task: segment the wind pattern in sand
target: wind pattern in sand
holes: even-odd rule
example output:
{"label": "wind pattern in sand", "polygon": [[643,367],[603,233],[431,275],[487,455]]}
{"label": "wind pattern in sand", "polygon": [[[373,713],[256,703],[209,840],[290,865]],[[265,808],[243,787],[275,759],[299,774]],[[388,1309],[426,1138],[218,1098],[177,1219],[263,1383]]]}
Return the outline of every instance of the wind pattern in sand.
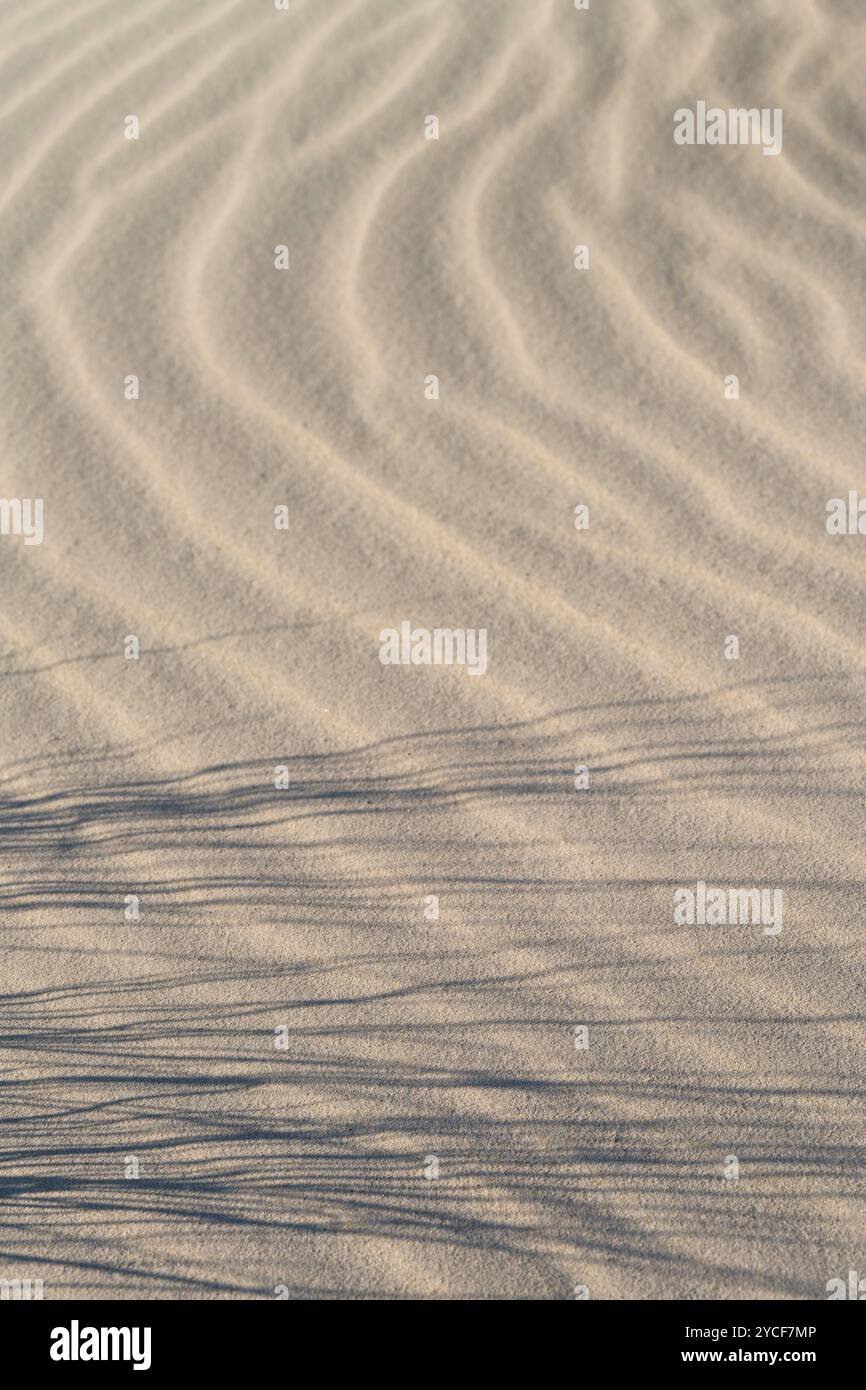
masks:
{"label": "wind pattern in sand", "polygon": [[[864,745],[866,537],[827,534],[826,501],[866,487],[864,460],[866,333],[866,12],[859,0],[596,0],[582,13],[568,0],[294,0],[286,13],[267,0],[3,0],[0,4],[0,451],[3,498],[45,498],[44,543],[0,536],[2,1076],[0,1277],[39,1277],[60,1298],[508,1298],[815,1298],[864,1246]],[[699,100],[785,110],[784,151],[676,146],[672,113]],[[701,881],[784,892],[784,931],[674,923],[674,891]],[[401,623],[488,631],[487,671],[382,665],[378,634]]]}

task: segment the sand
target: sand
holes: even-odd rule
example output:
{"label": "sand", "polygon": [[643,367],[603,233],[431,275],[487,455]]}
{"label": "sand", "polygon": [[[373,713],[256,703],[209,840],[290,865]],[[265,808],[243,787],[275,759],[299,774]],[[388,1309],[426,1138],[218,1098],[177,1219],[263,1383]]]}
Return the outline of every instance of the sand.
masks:
{"label": "sand", "polygon": [[[865,486],[865,12],[857,0],[571,0],[293,0],[287,13],[262,0],[2,0],[0,7],[0,453],[4,499],[44,499],[43,543],[0,535],[2,745],[2,1279],[43,1279],[45,1298],[805,1299],[865,1265],[863,980],[865,536],[828,534],[826,503]],[[674,111],[698,103],[784,111],[783,149],[675,144]],[[401,625],[487,631],[488,667],[381,664],[380,632]],[[676,922],[675,893],[698,886],[782,891],[784,924]]]}

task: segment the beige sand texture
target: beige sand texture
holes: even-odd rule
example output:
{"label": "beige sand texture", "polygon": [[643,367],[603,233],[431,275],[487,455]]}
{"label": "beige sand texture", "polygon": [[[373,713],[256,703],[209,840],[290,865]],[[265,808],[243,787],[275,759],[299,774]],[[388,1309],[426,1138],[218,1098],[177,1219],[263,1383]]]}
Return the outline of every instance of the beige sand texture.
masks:
{"label": "beige sand texture", "polygon": [[[2,1077],[0,1278],[43,1279],[45,1298],[371,1298],[574,1299],[824,1298],[827,1281],[866,1268],[863,991],[866,536],[827,534],[826,502],[865,487],[866,12],[860,0],[591,0],[351,0],[91,0],[0,0],[0,451],[4,499],[44,498],[44,543],[2,535]],[[783,151],[674,144],[674,111],[697,103],[783,109]],[[488,670],[380,664],[379,631],[402,623],[488,630]],[[674,893],[697,884],[783,891],[784,930],[674,922]]]}

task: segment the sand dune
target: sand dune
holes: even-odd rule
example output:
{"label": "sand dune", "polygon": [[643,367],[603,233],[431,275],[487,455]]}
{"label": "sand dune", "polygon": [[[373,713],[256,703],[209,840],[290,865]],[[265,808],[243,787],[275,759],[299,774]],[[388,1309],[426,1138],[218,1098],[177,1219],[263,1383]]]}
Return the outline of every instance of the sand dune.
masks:
{"label": "sand dune", "polygon": [[[863,380],[866,358],[863,94],[866,16],[857,0],[594,0],[584,13],[567,0],[297,0],[283,13],[267,0],[4,0],[0,7],[1,446],[3,499],[44,499],[44,541],[0,534],[4,1001],[0,1278],[43,1278],[46,1297],[541,1298],[816,1298],[863,1255],[863,877],[866,537],[828,534],[826,502],[865,487]],[[674,143],[674,111],[697,104],[784,110],[783,150]],[[380,663],[380,633],[407,620],[418,628],[487,630],[488,669]],[[784,893],[784,929],[675,922],[674,894],[697,883]]]}

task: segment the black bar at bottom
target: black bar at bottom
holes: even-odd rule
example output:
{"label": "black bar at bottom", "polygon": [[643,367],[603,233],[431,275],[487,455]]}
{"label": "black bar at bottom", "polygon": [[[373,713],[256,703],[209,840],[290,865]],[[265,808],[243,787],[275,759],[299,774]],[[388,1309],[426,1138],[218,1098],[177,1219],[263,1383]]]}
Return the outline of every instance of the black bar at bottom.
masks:
{"label": "black bar at bottom", "polygon": [[[71,1376],[92,1379],[103,1371],[158,1382],[181,1373],[215,1374],[226,1380],[239,1375],[311,1375],[311,1358],[321,1359],[319,1373],[377,1373],[387,1380],[408,1381],[471,1371],[514,1373],[513,1354],[552,1372],[551,1353],[585,1369],[592,1364],[608,1373],[681,1371],[687,1376],[701,1376],[707,1369],[760,1374],[771,1385],[779,1373],[855,1373],[861,1363],[864,1327],[863,1312],[831,1302],[676,1302],[575,1301],[563,1314],[539,1327],[537,1310],[524,1329],[513,1303],[504,1327],[494,1309],[485,1315],[476,1302],[458,1349],[450,1337],[442,1340],[446,1309],[427,1310],[418,1329],[402,1303],[378,1329],[373,1308],[303,1309],[284,1301],[23,1302],[4,1300],[0,1305],[6,1356],[14,1356],[17,1373],[35,1371],[61,1383]],[[415,1356],[397,1352],[403,1336],[418,1337],[425,1337]]]}

